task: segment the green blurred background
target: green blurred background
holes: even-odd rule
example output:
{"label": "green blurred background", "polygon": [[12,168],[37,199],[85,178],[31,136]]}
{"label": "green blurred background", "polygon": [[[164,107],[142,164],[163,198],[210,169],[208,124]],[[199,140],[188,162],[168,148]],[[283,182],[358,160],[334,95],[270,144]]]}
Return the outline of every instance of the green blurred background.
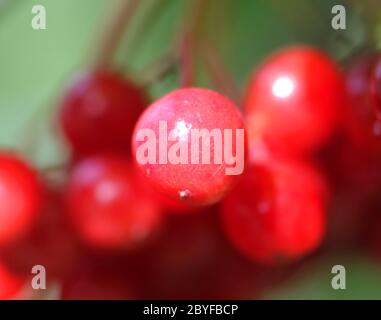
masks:
{"label": "green blurred background", "polygon": [[[93,54],[106,20],[119,0],[0,0],[0,147],[20,151],[39,166],[44,167],[64,162],[67,154],[55,127],[56,102],[69,80],[77,73],[85,69]],[[377,21],[381,19],[381,1],[281,0],[206,0],[207,4],[198,32],[199,41],[209,41],[221,56],[223,63],[243,90],[249,72],[268,54],[281,46],[298,43],[308,43],[316,45],[328,51],[338,60],[344,59],[369,42],[377,44],[380,32]],[[331,256],[307,266],[285,285],[267,294],[266,298],[347,299],[381,298],[381,266],[358,253],[352,252],[346,255]],[[116,64],[130,75],[138,75],[147,65],[167,52],[186,18],[190,0],[142,0],[141,4],[121,42],[116,57]],[[148,88],[152,97],[160,96],[178,85],[178,78],[174,70]],[[347,10],[347,31],[335,31],[331,28],[332,8],[336,4],[344,4]],[[347,290],[331,289],[331,267],[337,264],[345,265],[347,272]],[[44,4],[47,14],[47,29],[38,31],[31,28],[32,8],[36,4]],[[203,64],[199,64],[198,85],[211,86],[204,75]]]}

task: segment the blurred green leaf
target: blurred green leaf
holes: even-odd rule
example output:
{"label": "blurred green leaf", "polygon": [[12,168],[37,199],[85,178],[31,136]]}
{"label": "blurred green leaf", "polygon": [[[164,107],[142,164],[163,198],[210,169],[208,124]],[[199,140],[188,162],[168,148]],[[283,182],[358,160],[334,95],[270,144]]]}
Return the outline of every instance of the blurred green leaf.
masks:
{"label": "blurred green leaf", "polygon": [[[322,261],[309,265],[298,273],[298,275],[288,283],[281,287],[266,295],[266,299],[336,299],[381,299],[381,264],[370,260],[367,257],[359,256],[355,253],[350,256],[340,256],[340,255],[328,257]],[[331,272],[333,265],[343,265],[346,270],[346,290],[334,290],[331,285],[331,281],[334,276]]]}

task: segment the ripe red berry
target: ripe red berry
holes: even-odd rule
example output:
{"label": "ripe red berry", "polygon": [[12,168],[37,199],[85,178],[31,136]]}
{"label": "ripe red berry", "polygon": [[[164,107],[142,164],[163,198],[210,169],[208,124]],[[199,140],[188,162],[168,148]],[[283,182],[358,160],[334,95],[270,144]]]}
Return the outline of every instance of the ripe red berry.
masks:
{"label": "ripe red berry", "polygon": [[3,153],[0,156],[0,247],[8,245],[12,242],[23,236],[31,227],[38,215],[41,201],[41,191],[37,175],[33,170],[22,161],[13,155]]}
{"label": "ripe red berry", "polygon": [[74,168],[69,178],[67,189],[67,203],[69,215],[80,236],[89,244],[97,248],[112,249],[120,249],[132,246],[144,240],[157,225],[160,217],[157,205],[144,195],[136,184],[136,180],[130,163],[124,158],[103,155],[88,158],[78,163]]}
{"label": "ripe red berry", "polygon": [[8,269],[6,265],[0,262],[0,300],[6,300],[14,298],[21,290],[25,281],[26,280],[22,278],[11,273]]}
{"label": "ripe red berry", "polygon": [[133,127],[139,115],[145,106],[145,102],[141,92],[131,83],[121,75],[110,71],[98,71],[94,73],[84,74],[72,84],[65,96],[62,104],[60,116],[60,123],[65,136],[75,153],[80,154],[86,154],[105,150],[130,151],[130,144]]}
{"label": "ripe red berry", "polygon": [[[225,97],[211,90],[196,88],[177,89],[155,102],[142,114],[135,128],[132,142],[134,155],[139,168],[148,181],[152,183],[159,191],[175,199],[182,200],[193,205],[200,205],[213,203],[219,200],[229,191],[239,175],[242,173],[244,165],[245,134],[243,121],[239,111],[232,102]],[[202,138],[197,138],[198,134],[202,134]]]}
{"label": "ripe red berry", "polygon": [[272,56],[253,73],[247,92],[245,108],[248,124],[249,139],[262,135],[267,142],[289,152],[302,153],[312,151],[326,142],[335,128],[339,109],[342,105],[344,94],[342,77],[336,66],[327,55],[317,50],[307,47],[293,47],[280,51]]}
{"label": "ripe red berry", "polygon": [[320,176],[314,169],[306,164],[283,159],[276,160],[268,158],[253,160],[239,184],[222,202],[222,213],[223,223],[228,236],[234,245],[245,255],[255,261],[266,264],[273,264],[302,257],[312,251],[320,244],[325,228],[325,189]]}
{"label": "ripe red berry", "polygon": [[152,185],[152,184],[147,182],[147,180],[140,170],[137,169],[135,165],[134,170],[137,180],[136,182],[142,190],[142,191],[147,197],[152,199],[166,214],[175,214],[177,215],[198,213],[207,211],[210,208],[207,206],[193,206],[186,202],[176,199],[169,197],[166,195],[157,191]]}

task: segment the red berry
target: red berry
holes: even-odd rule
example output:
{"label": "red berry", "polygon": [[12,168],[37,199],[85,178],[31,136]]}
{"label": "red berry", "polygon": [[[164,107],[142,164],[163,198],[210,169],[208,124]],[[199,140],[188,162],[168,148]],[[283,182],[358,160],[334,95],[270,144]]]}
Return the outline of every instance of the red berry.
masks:
{"label": "red berry", "polygon": [[0,300],[6,300],[14,298],[21,290],[25,281],[26,280],[13,274],[9,271],[5,264],[4,264],[0,262]]}
{"label": "red berry", "polygon": [[262,134],[268,144],[273,144],[285,150],[297,153],[311,151],[325,143],[335,128],[338,110],[342,106],[344,94],[342,76],[335,65],[328,56],[318,50],[307,47],[293,47],[281,51],[270,57],[258,70],[253,73],[247,92],[245,105],[250,139]]}
{"label": "red berry", "polygon": [[64,300],[124,300],[132,298],[132,293],[125,278],[125,273],[119,266],[112,263],[104,263],[99,259],[88,259],[84,261],[80,261],[77,267],[73,271],[62,283],[62,288],[60,298]]}
{"label": "red berry", "polygon": [[373,106],[373,110],[377,116],[380,121],[381,115],[381,57],[379,56],[375,57],[374,55],[374,63],[372,66],[372,71],[370,85],[371,101]]}
{"label": "red berry", "polygon": [[[346,105],[343,115],[343,126],[336,143],[326,150],[323,160],[327,172],[332,182],[341,194],[339,198],[339,203],[345,200],[352,209],[355,207],[353,203],[355,199],[357,203],[369,198],[373,195],[378,196],[378,187],[381,180],[381,172],[379,169],[379,165],[381,157],[381,140],[377,133],[381,127],[381,123],[377,120],[376,115],[373,109],[369,93],[370,80],[376,55],[369,53],[358,56],[352,60],[347,69],[345,75],[345,85],[347,98]],[[343,219],[339,214],[335,214],[339,226],[346,229]],[[347,216],[349,210],[338,210]],[[359,213],[364,212],[361,204]]]}
{"label": "red berry", "polygon": [[142,188],[142,192],[148,197],[152,199],[166,214],[191,214],[208,210],[210,208],[207,206],[193,206],[186,202],[176,199],[169,197],[166,195],[158,192],[151,184],[147,182],[147,180],[140,170],[136,170],[136,166],[134,172],[135,170],[137,180],[137,184]]}
{"label": "red berry", "polygon": [[62,191],[56,187],[50,187],[45,191],[44,200],[40,215],[33,226],[33,228],[20,239],[7,247],[0,252],[2,259],[13,272],[24,275],[30,275],[33,266],[38,265],[42,265],[46,268],[48,280],[54,278],[61,278],[69,271],[76,260],[79,253],[77,242],[66,220],[62,196]]}
{"label": "red berry", "polygon": [[257,267],[237,254],[226,242],[218,221],[215,210],[211,208],[205,213],[200,214],[168,216],[158,237],[142,252],[132,257],[129,265],[134,264],[132,276],[139,285],[139,299],[217,299],[251,298],[258,294],[258,277],[259,271]]}
{"label": "red berry", "polygon": [[[244,125],[240,113],[233,103],[223,96],[211,90],[196,88],[186,88],[176,90],[153,103],[143,114],[136,125],[133,137],[133,151],[139,168],[145,177],[161,192],[175,199],[182,200],[194,205],[210,204],[219,200],[230,190],[244,166],[244,150],[245,146],[244,135]],[[199,139],[199,148],[197,148],[193,134],[202,130],[223,138],[220,140],[212,138]],[[152,161],[143,163],[140,159],[142,155],[141,150],[149,149],[144,155],[152,154]],[[228,157],[223,151],[233,150],[232,156],[237,156],[233,163],[228,163]],[[224,135],[229,132],[233,135],[231,143],[226,140]],[[154,136],[154,140],[147,136],[143,137],[142,133],[147,131]],[[203,149],[200,147],[206,145],[205,141],[210,141],[210,148]],[[174,141],[168,141],[167,136],[171,136],[172,131]],[[233,167],[237,170],[233,173],[229,172]]]}
{"label": "red berry", "polygon": [[103,156],[87,158],[75,166],[70,176],[67,188],[67,204],[70,217],[80,236],[89,244],[98,248],[118,249],[131,246],[144,240],[157,225],[159,221],[159,214],[157,206],[138,189],[131,165],[126,159],[113,156]]}
{"label": "red berry", "polygon": [[350,141],[356,148],[360,148],[365,151],[373,153],[375,152],[380,154],[381,149],[380,146],[381,123],[377,117],[377,78],[375,74],[375,66],[377,59],[377,55],[371,53],[360,55],[352,61],[346,71],[345,78],[345,85],[347,96],[347,118],[345,122],[345,127],[349,135]]}
{"label": "red berry", "polygon": [[311,167],[306,164],[284,159],[278,160],[268,158],[253,160],[240,183],[222,203],[222,218],[227,234],[233,243],[242,253],[255,261],[267,264],[274,264],[283,260],[292,260],[302,257],[316,248],[322,239],[325,227],[325,191],[320,175]]}
{"label": "red berry", "polygon": [[41,201],[41,192],[38,178],[35,172],[21,160],[12,155],[6,154],[1,154],[0,157],[0,246],[5,246],[23,236],[31,227],[38,215]]}
{"label": "red berry", "polygon": [[130,151],[130,144],[133,127],[138,117],[145,105],[144,98],[139,90],[131,83],[119,74],[108,71],[98,71],[94,73],[85,74],[75,81],[67,92],[62,105],[60,117],[60,123],[66,138],[74,151],[78,154],[86,154],[105,150]]}

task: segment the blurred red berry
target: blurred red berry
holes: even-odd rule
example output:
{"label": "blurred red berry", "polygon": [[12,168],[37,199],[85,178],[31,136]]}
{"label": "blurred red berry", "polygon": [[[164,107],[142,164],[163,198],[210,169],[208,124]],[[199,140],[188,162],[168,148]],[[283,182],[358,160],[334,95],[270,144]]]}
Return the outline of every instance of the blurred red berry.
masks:
{"label": "blurred red berry", "polygon": [[25,282],[25,279],[22,278],[13,274],[12,274],[10,270],[8,270],[7,266],[1,262],[0,263],[0,300],[6,300],[14,298],[16,298],[16,296],[22,289]]}
{"label": "blurred red berry", "polygon": [[[245,146],[244,125],[241,115],[235,105],[223,96],[211,90],[196,88],[185,88],[176,90],[153,103],[142,115],[136,125],[132,143],[134,155],[138,163],[138,167],[149,182],[153,184],[159,191],[173,198],[195,205],[202,205],[214,203],[221,199],[232,187],[243,168]],[[140,151],[150,148],[148,154],[154,149],[153,163],[147,162],[143,163],[138,159],[141,155]],[[211,135],[206,134],[200,139],[193,139],[194,129],[207,130]],[[232,155],[237,157],[235,163],[228,163],[229,157],[225,154],[233,151]],[[224,137],[225,131],[232,133],[232,142],[227,141]],[[149,138],[141,137],[148,131],[153,134],[156,141]],[[227,174],[227,170],[231,169],[236,166],[237,172],[233,174]],[[177,164],[171,161],[171,157],[181,157]],[[217,135],[221,134],[222,140],[213,137],[212,129]],[[167,130],[163,130],[159,123],[165,123]],[[191,142],[196,140],[199,142],[198,148]],[[170,141],[166,144],[167,138],[164,131],[167,131]],[[204,150],[204,145],[211,147]],[[196,156],[192,162],[192,154]],[[173,132],[172,140],[170,132]],[[240,133],[243,137],[240,141]]]}
{"label": "blurred red berry", "polygon": [[135,86],[120,74],[109,71],[96,71],[98,72],[85,74],[74,82],[66,93],[61,107],[60,118],[60,124],[67,140],[76,154],[87,154],[102,151],[125,151],[130,152],[131,135],[136,121],[145,106],[144,96]]}
{"label": "blurred red berry", "polygon": [[222,201],[222,217],[225,230],[232,243],[246,256],[258,262],[266,264],[273,264],[295,260],[313,251],[321,242],[325,228],[325,209],[326,191],[321,177],[316,170],[305,163],[283,159],[253,159],[239,185]]}
{"label": "blurred red berry", "polygon": [[356,148],[360,148],[372,153],[381,153],[381,122],[377,118],[376,107],[377,103],[376,84],[375,70],[375,66],[377,59],[377,55],[373,53],[367,53],[359,56],[352,60],[346,70],[345,75],[345,85],[347,97],[347,118],[345,122],[345,126],[351,142]]}
{"label": "blurred red berry", "polygon": [[37,174],[25,163],[13,155],[3,153],[0,156],[0,247],[8,245],[23,236],[31,228],[33,223],[38,216],[42,198],[40,186]]}
{"label": "blurred red berry", "polygon": [[324,144],[334,131],[337,122],[338,112],[343,105],[344,91],[342,76],[336,66],[328,56],[316,49],[305,47],[292,47],[281,51],[271,56],[253,74],[246,95],[245,108],[250,139],[255,138],[259,135],[263,135],[267,143],[272,144],[289,152],[298,153],[310,152]]}
{"label": "blurred red berry", "polygon": [[259,295],[258,281],[260,272],[257,266],[244,259],[233,250],[226,241],[219,224],[216,208],[210,208],[206,213],[187,215],[169,215],[158,237],[142,252],[132,257],[129,265],[134,265],[133,277],[137,282],[139,290],[139,298],[150,299],[233,299],[252,298]]}
{"label": "blurred red berry", "polygon": [[[367,53],[359,56],[350,61],[345,73],[346,105],[343,114],[343,126],[336,142],[324,154],[324,166],[331,180],[332,185],[337,188],[337,193],[341,193],[345,192],[344,196],[348,202],[352,202],[355,198],[359,200],[369,198],[369,196],[378,195],[378,186],[381,181],[381,172],[379,169],[379,163],[381,160],[381,135],[381,122],[378,122],[376,115],[373,109],[369,93],[370,81],[376,55],[373,53]],[[341,225],[344,221],[341,217],[337,222]]]}
{"label": "blurred red berry", "polygon": [[66,277],[62,283],[60,298],[64,300],[125,300],[133,298],[131,291],[126,280],[125,273],[120,269],[118,265],[112,262],[110,263],[105,263],[99,259],[89,258],[79,262],[77,266],[68,277]]}
{"label": "blurred red berry", "polygon": [[85,242],[97,248],[112,249],[119,249],[132,246],[146,239],[159,223],[160,218],[158,206],[142,192],[136,183],[136,179],[129,161],[121,157],[105,155],[91,157],[77,163],[70,175],[68,183],[66,197],[68,213],[76,229]]}
{"label": "blurred red berry", "polygon": [[61,278],[70,270],[79,254],[79,249],[75,238],[68,224],[64,210],[64,206],[62,196],[62,190],[57,187],[47,187],[44,196],[44,202],[42,206],[41,213],[32,229],[16,242],[0,251],[1,258],[14,273],[25,275],[30,275],[33,266],[40,265],[46,267],[48,280],[55,278]]}
{"label": "blurred red berry", "polygon": [[[370,89],[371,101],[373,109],[373,110],[377,116],[378,119],[381,120],[381,56],[379,55],[374,57],[374,62],[372,66],[372,72],[370,82]],[[381,123],[380,126],[381,128]]]}

